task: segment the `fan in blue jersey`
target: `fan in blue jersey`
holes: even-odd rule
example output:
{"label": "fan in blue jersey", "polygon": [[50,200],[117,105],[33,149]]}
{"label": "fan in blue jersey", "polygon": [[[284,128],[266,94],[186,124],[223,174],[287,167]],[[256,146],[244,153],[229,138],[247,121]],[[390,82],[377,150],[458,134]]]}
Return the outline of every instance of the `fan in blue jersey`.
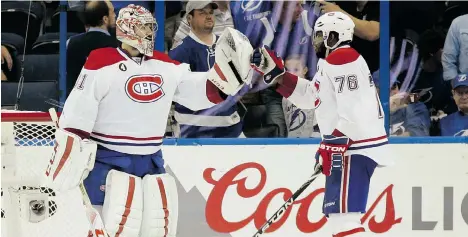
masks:
{"label": "fan in blue jersey", "polygon": [[[214,66],[215,60],[215,52],[216,42],[218,38],[213,32],[215,22],[214,11],[219,6],[211,1],[188,1],[186,8],[186,13],[187,21],[191,27],[191,31],[188,36],[180,44],[175,46],[168,54],[171,58],[180,62],[189,64],[192,71],[199,72],[209,71]],[[178,130],[176,135],[187,138],[198,138],[202,137],[215,138],[239,137],[242,133],[242,126],[241,119],[237,111],[236,101],[236,97],[228,97],[225,102],[209,109],[197,111],[193,111],[177,103],[175,105],[174,117],[178,124]]]}
{"label": "fan in blue jersey", "polygon": [[467,74],[457,75],[457,78],[453,80],[453,97],[457,106],[459,111],[451,114],[441,119],[440,123],[441,135],[444,136],[468,136],[468,78]]}

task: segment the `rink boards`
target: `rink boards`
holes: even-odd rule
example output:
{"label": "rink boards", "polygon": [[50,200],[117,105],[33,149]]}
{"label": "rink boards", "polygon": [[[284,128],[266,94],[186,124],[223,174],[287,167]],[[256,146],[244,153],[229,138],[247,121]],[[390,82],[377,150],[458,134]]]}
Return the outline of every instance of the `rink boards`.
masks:
{"label": "rink boards", "polygon": [[[183,189],[179,189],[180,205],[179,237],[198,236],[226,236],[239,237],[252,236],[255,232],[282,204],[286,198],[300,186],[312,172],[317,145],[230,145],[207,146],[165,146],[164,151],[167,166],[175,176]],[[392,167],[377,169],[372,180],[367,213],[362,220],[367,229],[382,237],[396,236],[403,237],[416,237],[465,236],[468,231],[468,144],[391,144],[396,164]],[[329,228],[321,211],[323,197],[324,177],[320,177],[296,202],[291,210],[284,215],[270,230],[268,237],[293,236],[331,236]]]}
{"label": "rink boards", "polygon": [[[179,206],[178,237],[219,237],[223,236],[242,237],[252,236],[258,228],[273,214],[289,195],[293,192],[311,175],[314,164],[314,155],[317,148],[317,144],[290,145],[284,144],[268,145],[167,145],[162,149],[168,172],[174,175],[179,185]],[[392,167],[380,168],[375,171],[372,181],[368,204],[368,212],[362,220],[366,229],[382,237],[396,236],[401,237],[452,237],[465,236],[468,231],[468,144],[440,144],[390,144],[396,164]],[[266,237],[301,236],[331,236],[329,226],[321,211],[325,177],[319,177],[299,198],[290,210],[276,223],[271,228]],[[52,147],[23,147],[17,151],[17,157],[27,153],[29,157],[48,157]]]}

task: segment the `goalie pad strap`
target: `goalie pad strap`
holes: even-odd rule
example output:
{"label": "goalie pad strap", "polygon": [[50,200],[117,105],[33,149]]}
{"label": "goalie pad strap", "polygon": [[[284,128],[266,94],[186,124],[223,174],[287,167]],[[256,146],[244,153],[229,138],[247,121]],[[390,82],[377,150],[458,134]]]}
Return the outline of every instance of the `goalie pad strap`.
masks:
{"label": "goalie pad strap", "polygon": [[112,236],[138,237],[139,231],[141,226],[143,202],[141,178],[116,170],[110,170],[106,179],[105,197],[102,212],[102,217],[108,233]]}

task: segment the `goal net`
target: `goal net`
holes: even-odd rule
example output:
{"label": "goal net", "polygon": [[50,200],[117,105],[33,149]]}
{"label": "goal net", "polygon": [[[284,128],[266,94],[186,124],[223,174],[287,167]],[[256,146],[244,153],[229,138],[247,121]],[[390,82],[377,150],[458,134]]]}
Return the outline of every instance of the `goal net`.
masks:
{"label": "goal net", "polygon": [[62,193],[58,193],[45,185],[45,172],[48,163],[53,153],[54,138],[55,128],[48,113],[42,112],[31,112],[2,110],[1,115],[2,122],[1,129],[1,160],[2,164],[1,189],[1,219],[2,223],[1,237],[24,237],[29,236],[46,237],[84,237],[88,236],[89,225],[83,205],[81,192],[78,188]]}

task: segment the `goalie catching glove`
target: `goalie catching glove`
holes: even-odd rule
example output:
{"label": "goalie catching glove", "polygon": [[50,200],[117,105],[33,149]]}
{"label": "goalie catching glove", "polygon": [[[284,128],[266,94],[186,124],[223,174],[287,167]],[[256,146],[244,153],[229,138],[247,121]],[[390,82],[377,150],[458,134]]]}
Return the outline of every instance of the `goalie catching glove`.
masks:
{"label": "goalie catching glove", "polygon": [[97,148],[97,144],[87,139],[83,140],[78,136],[57,127],[55,134],[55,139],[56,141],[53,153],[45,172],[47,181],[50,185],[50,187],[57,191],[66,191],[78,187],[81,182],[86,178],[90,170],[94,167],[94,162]]}
{"label": "goalie catching glove", "polygon": [[226,95],[234,95],[246,84],[250,84],[252,73],[251,74],[250,60],[253,49],[247,37],[240,32],[232,28],[227,27],[219,38],[216,44],[215,55],[215,63],[209,72],[208,79]]}

